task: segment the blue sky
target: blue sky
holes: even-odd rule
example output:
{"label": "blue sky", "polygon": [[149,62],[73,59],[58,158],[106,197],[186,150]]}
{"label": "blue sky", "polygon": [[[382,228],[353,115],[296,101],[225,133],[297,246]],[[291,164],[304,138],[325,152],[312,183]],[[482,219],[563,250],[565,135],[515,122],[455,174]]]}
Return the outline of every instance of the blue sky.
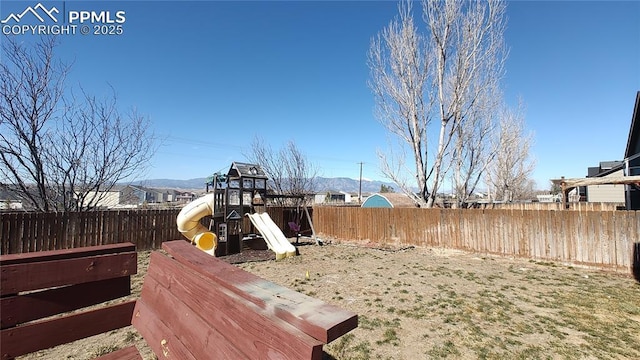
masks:
{"label": "blue sky", "polygon": [[[396,1],[296,1],[232,2],[210,1],[120,1],[41,2],[47,7],[58,6],[66,10],[125,11],[122,35],[63,35],[58,55],[74,63],[68,84],[81,86],[95,95],[108,95],[110,85],[116,90],[122,110],[134,107],[152,120],[155,132],[163,141],[145,178],[192,179],[227,170],[231,161],[243,161],[251,141],[257,134],[276,149],[292,139],[319,169],[322,176],[359,178],[360,162],[364,162],[363,177],[382,180],[375,151],[386,148],[387,134],[373,116],[373,97],[367,85],[369,74],[366,59],[370,41],[396,14]],[[514,105],[520,96],[526,105],[526,126],[536,135],[532,153],[537,163],[534,177],[540,189],[548,188],[549,178],[586,176],[587,167],[597,165],[599,161],[623,159],[636,92],[640,89],[640,1],[572,2],[512,1],[508,3],[507,45],[510,49],[504,86],[506,100]],[[0,18],[36,5],[38,1],[1,1]]]}

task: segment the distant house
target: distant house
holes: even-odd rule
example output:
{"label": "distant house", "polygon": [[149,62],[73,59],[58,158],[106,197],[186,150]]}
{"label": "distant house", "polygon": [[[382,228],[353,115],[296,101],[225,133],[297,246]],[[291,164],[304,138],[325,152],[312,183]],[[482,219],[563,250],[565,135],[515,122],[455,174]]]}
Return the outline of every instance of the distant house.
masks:
{"label": "distant house", "polygon": [[[96,192],[89,192],[85,198],[83,205],[85,207],[90,206],[94,206],[100,208],[112,208],[118,206],[120,203],[120,191],[114,187],[111,191],[105,192],[100,192],[100,194],[96,195]],[[95,196],[100,197],[97,201],[93,201]]]}
{"label": "distant house", "polygon": [[364,208],[385,208],[408,207],[416,207],[415,201],[406,195],[401,193],[377,193],[370,196],[365,199],[361,206]]}
{"label": "distant house", "polygon": [[23,210],[23,205],[21,200],[16,196],[14,192],[1,188],[0,189],[0,211],[4,211]]}
{"label": "distant house", "polygon": [[536,195],[538,202],[544,203],[559,202],[561,202],[562,197],[560,194],[540,194]]}
{"label": "distant house", "polygon": [[[129,207],[136,207],[144,205],[173,203],[180,204],[186,203],[196,198],[193,193],[178,192],[173,190],[167,190],[153,189],[135,185],[127,185],[125,186],[115,186],[110,191],[101,193],[101,199],[97,201],[96,207],[108,208]],[[86,199],[91,200],[91,194]]]}
{"label": "distant house", "polygon": [[[600,185],[593,185],[587,186],[585,191],[581,191],[581,195],[585,194],[587,203],[588,202],[621,203],[621,204],[625,202],[625,185],[621,184],[604,184]],[[589,167],[587,177],[619,177],[624,176],[623,161],[605,161],[600,163],[598,167]]]}
{"label": "distant house", "polygon": [[350,204],[352,201],[352,194],[342,191],[328,191],[324,193],[315,194],[314,199],[314,204]]}
{"label": "distant house", "polygon": [[613,202],[625,203],[626,210],[640,210],[640,91],[637,91],[636,97],[627,144],[625,150],[625,156],[622,161],[612,162],[601,162],[599,168],[589,168],[587,179],[553,179],[552,182],[563,187],[563,191],[587,186],[586,194],[588,201]]}
{"label": "distant house", "polygon": [[185,204],[195,200],[196,196],[196,194],[192,192],[176,191],[174,189],[168,200],[170,202],[174,202],[180,204]]}
{"label": "distant house", "polygon": [[[640,91],[638,91],[636,95],[636,99],[632,117],[628,140],[625,152],[624,167],[625,174],[628,176],[636,176],[640,175]],[[627,210],[640,210],[640,187],[637,185],[628,185],[626,189],[625,200]]]}

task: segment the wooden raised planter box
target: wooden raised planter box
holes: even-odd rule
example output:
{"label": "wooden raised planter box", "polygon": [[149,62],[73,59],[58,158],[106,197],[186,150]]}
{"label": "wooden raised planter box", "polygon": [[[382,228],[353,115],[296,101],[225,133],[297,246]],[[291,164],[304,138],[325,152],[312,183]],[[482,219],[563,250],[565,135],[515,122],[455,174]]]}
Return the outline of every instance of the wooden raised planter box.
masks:
{"label": "wooden raised planter box", "polygon": [[[202,252],[183,240],[162,243],[167,254],[152,252],[140,299],[48,320],[36,320],[127,295],[130,291],[130,275],[136,273],[136,253],[132,244],[126,244],[0,257],[2,270],[1,299],[2,330],[0,343],[2,358],[7,359],[133,324],[159,359],[322,359],[323,346],[357,327],[358,319],[356,314],[275,284]],[[132,346],[107,355],[101,359],[141,359],[137,350]]]}

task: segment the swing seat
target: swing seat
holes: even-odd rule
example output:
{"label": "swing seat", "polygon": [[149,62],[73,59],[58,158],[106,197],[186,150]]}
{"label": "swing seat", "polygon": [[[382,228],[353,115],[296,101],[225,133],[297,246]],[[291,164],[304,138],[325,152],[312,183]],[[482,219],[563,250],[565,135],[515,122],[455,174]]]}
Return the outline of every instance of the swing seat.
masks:
{"label": "swing seat", "polygon": [[296,236],[296,244],[298,244],[299,243],[299,239],[301,235],[300,232],[300,225],[299,225],[294,222],[288,222],[289,227],[291,231],[295,232]]}
{"label": "swing seat", "polygon": [[298,233],[300,232],[300,225],[299,225],[294,222],[288,222],[288,225],[291,231]]}

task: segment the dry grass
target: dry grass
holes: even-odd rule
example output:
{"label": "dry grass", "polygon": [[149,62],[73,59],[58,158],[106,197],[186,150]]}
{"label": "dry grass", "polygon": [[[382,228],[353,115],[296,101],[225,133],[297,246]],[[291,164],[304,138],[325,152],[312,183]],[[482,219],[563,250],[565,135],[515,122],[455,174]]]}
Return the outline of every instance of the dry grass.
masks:
{"label": "dry grass", "polygon": [[[360,322],[358,328],[325,347],[325,351],[337,359],[640,359],[640,286],[630,277],[550,263],[488,257],[438,249],[410,249],[391,251],[335,244],[321,247],[311,245],[300,247],[301,256],[276,262],[272,261],[245,263],[238,266],[269,280],[358,313]],[[155,358],[144,346],[144,342],[131,327],[31,355],[24,358],[87,359],[108,350],[136,343],[145,353],[145,359]],[[139,274],[133,280],[134,292],[139,292],[148,261],[148,251],[139,255]]]}
{"label": "dry grass", "polygon": [[[337,359],[429,359],[433,358],[500,359],[640,359],[640,286],[630,277],[542,262],[495,258],[442,250],[416,249],[388,251],[340,245],[322,247],[310,246],[301,247],[301,256],[278,262],[248,263],[241,267],[267,279],[358,313],[360,318],[360,327],[326,347],[326,351]],[[307,269],[311,275],[310,279],[304,278]]]}

